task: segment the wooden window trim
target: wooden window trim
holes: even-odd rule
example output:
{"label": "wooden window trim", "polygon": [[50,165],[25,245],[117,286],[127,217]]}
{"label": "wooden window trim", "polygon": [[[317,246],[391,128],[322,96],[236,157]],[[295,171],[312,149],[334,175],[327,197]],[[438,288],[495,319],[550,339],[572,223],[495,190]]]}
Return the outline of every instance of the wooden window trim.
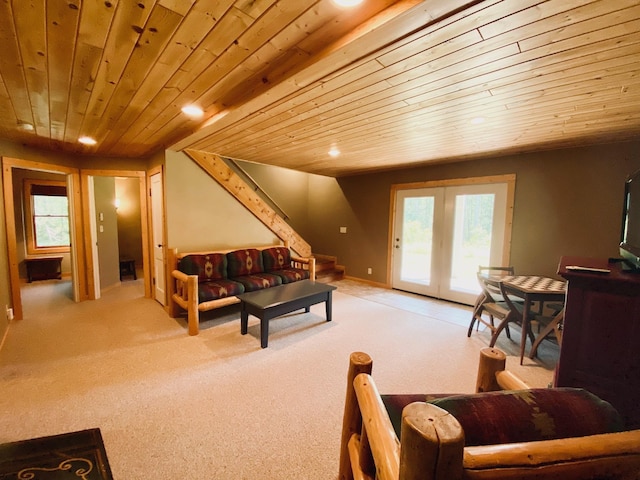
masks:
{"label": "wooden window trim", "polygon": [[33,207],[31,195],[32,185],[59,187],[66,187],[66,183],[62,181],[31,179],[25,179],[23,184],[24,206],[24,218],[26,238],[27,255],[38,255],[58,253],[70,253],[70,246],[60,247],[36,247],[33,214]]}

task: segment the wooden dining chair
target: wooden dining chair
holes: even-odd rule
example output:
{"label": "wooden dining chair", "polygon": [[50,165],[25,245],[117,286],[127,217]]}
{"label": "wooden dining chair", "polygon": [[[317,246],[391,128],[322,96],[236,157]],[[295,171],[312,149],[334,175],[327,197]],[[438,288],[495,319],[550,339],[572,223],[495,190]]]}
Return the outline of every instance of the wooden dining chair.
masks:
{"label": "wooden dining chair", "polygon": [[[518,297],[518,290],[507,283],[501,281],[499,285],[505,303],[509,311],[509,315],[497,326],[490,347],[493,347],[501,331],[508,328],[509,323],[513,323],[519,326],[523,330],[524,323],[523,320],[524,311],[522,302],[514,301],[514,297]],[[535,336],[530,322],[536,318],[536,312],[529,312],[528,319],[529,320],[526,324],[526,332],[522,330],[522,335],[528,335],[531,341],[532,345],[535,341]],[[519,362],[522,364],[522,355]]]}
{"label": "wooden dining chair", "polygon": [[[496,331],[495,319],[502,322],[509,313],[508,307],[503,298],[499,285],[495,280],[497,278],[514,275],[514,267],[510,266],[479,266],[477,274],[478,282],[481,288],[481,292],[477,297],[472,314],[472,318],[468,331],[468,337],[472,335],[474,324],[477,330],[480,323],[486,325],[492,333],[492,338]],[[506,332],[509,339],[510,333],[507,327]],[[483,318],[484,314],[489,318]]]}
{"label": "wooden dining chair", "polygon": [[564,317],[564,308],[563,308],[552,316],[542,316],[538,315],[535,317],[539,324],[543,327],[536,337],[529,354],[529,358],[533,359],[536,356],[538,347],[542,341],[546,338],[553,332],[559,346],[561,346],[562,338],[562,332]]}

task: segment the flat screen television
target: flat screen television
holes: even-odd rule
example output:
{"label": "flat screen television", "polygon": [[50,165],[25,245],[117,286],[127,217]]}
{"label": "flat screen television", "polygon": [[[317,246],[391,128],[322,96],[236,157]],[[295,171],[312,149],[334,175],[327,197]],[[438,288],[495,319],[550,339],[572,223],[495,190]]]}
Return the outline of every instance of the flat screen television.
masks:
{"label": "flat screen television", "polygon": [[640,170],[629,176],[626,181],[625,188],[621,236],[619,248],[620,255],[624,260],[625,269],[634,270],[640,270]]}

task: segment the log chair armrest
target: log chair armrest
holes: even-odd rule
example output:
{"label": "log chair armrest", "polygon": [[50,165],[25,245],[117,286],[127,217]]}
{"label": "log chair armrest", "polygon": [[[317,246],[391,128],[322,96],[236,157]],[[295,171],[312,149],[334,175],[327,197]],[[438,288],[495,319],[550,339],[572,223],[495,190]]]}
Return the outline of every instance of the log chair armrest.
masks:
{"label": "log chair armrest", "polygon": [[187,289],[189,275],[186,274],[178,270],[173,270],[171,274],[173,278],[171,281],[175,282],[175,285],[173,295],[174,299],[177,299],[178,303],[181,304],[181,307],[186,308],[182,303],[187,302],[189,297],[188,287]]}
{"label": "log chair armrest", "polygon": [[497,348],[486,347],[480,350],[480,355],[477,374],[476,389],[476,393],[504,390],[522,390],[532,388],[516,375],[506,369],[506,354]]}
{"label": "log chair armrest", "polygon": [[189,335],[197,335],[199,331],[198,296],[198,275],[188,275],[178,270],[173,270],[171,273],[175,283],[175,291],[172,295],[172,301],[179,305],[183,309],[187,310],[188,320],[188,329]]}
{"label": "log chair armrest", "polygon": [[640,463],[640,430],[622,432],[533,442],[468,447],[464,448],[464,465],[466,477],[470,479],[491,478],[495,475],[509,473],[509,478],[529,479],[538,478],[550,478],[555,471],[553,478],[592,478],[595,459],[600,463],[609,462],[608,478],[636,478]]}
{"label": "log chair armrest", "polygon": [[297,268],[303,268],[302,266],[306,264],[310,273],[310,279],[315,281],[315,264],[316,260],[315,257],[300,257],[291,255],[291,259],[292,263]]}
{"label": "log chair armrest", "polygon": [[[350,442],[351,465],[356,467],[352,471],[357,472],[356,479],[360,474],[381,480],[414,479],[419,478],[457,480],[462,479],[462,463],[464,448],[464,434],[462,428],[456,418],[448,412],[437,406],[423,402],[414,402],[405,407],[402,414],[402,444],[397,437],[391,421],[374,381],[369,374],[358,374],[353,383],[362,417],[362,435],[354,434]],[[375,470],[368,467],[371,462],[371,456],[375,465]]]}
{"label": "log chair armrest", "polygon": [[178,270],[173,270],[172,272],[172,276],[178,280],[179,280],[185,283],[187,282],[188,275]]}
{"label": "log chair armrest", "polygon": [[[365,448],[371,452],[375,463],[375,475],[381,480],[391,480],[399,478],[400,456],[400,443],[397,437],[388,413],[373,379],[369,374],[363,373],[356,376],[354,386],[362,418],[363,431],[360,437],[361,449]],[[366,437],[367,441],[363,443],[362,438]],[[362,459],[359,462],[362,467]]]}

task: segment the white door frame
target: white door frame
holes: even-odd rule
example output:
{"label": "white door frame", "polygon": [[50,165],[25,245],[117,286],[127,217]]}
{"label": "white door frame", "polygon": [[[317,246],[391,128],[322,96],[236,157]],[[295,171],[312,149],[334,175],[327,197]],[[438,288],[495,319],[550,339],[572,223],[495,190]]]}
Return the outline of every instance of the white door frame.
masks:
{"label": "white door frame", "polygon": [[[167,278],[166,267],[166,239],[164,197],[164,173],[162,165],[149,171],[147,180],[149,187],[149,194],[150,198],[149,203],[150,243],[150,248],[152,260],[152,285],[153,293],[152,298],[155,298],[162,306],[168,306],[166,282]],[[159,201],[153,197],[154,190],[153,185],[154,178],[159,178],[160,197]],[[161,265],[157,265],[156,258],[156,254],[159,254],[161,258]],[[158,232],[160,233],[159,238],[155,237]],[[160,284],[162,288],[158,288]]]}
{"label": "white door frame", "polygon": [[94,178],[93,176],[89,176],[87,180],[89,203],[88,205],[89,213],[88,217],[90,233],[90,239],[93,262],[92,268],[93,290],[90,294],[92,299],[99,299],[101,295],[100,276],[99,272],[97,230],[95,201]]}
{"label": "white door frame", "polygon": [[151,260],[149,249],[149,230],[148,213],[146,172],[142,171],[112,170],[99,170],[81,169],[80,174],[82,185],[84,212],[85,217],[84,226],[85,249],[86,255],[87,280],[89,284],[89,299],[96,299],[96,288],[100,289],[95,280],[96,270],[98,266],[98,258],[94,253],[95,237],[92,241],[91,224],[89,219],[91,215],[89,206],[95,201],[89,194],[90,176],[129,177],[138,178],[140,200],[143,267],[144,287],[145,297],[152,298],[151,277]]}

